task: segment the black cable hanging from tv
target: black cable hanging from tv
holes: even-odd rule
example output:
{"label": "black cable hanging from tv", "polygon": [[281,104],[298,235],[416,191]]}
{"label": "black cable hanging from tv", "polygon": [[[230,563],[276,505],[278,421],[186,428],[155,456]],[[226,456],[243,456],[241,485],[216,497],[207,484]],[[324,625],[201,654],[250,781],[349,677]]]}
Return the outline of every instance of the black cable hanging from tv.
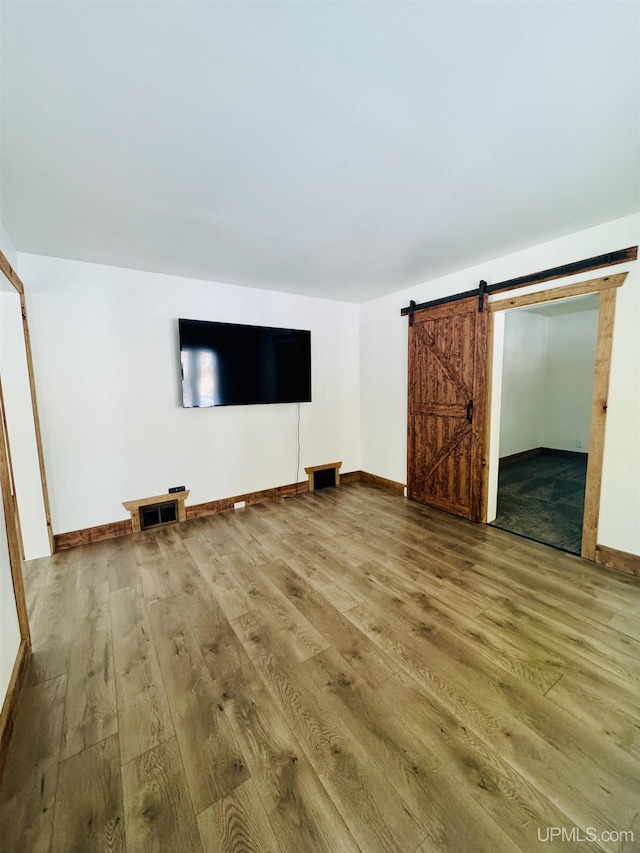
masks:
{"label": "black cable hanging from tv", "polygon": [[300,402],[297,402],[297,449],[296,464],[295,487],[295,495],[299,494],[298,493],[298,486],[301,450],[300,437],[300,414],[301,406]]}

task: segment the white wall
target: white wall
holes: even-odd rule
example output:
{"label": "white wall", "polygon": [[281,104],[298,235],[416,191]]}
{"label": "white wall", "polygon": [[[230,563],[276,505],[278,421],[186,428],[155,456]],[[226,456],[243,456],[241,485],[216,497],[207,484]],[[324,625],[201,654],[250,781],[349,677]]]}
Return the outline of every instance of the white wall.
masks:
{"label": "white wall", "polygon": [[[16,659],[21,640],[12,579],[6,528],[3,509],[0,508],[0,682],[0,705],[4,699]],[[11,258],[15,261],[15,251],[4,230],[0,225],[0,248],[13,265]],[[0,323],[2,319],[3,305],[0,301]]]}
{"label": "white wall", "polygon": [[513,311],[505,319],[502,377],[502,400],[500,424],[499,455],[504,457],[544,445],[542,438],[546,421],[544,406],[546,356],[547,352],[548,318],[542,315],[521,311]]}
{"label": "white wall", "polygon": [[305,479],[304,467],[343,460],[342,472],[359,469],[359,384],[358,305],[349,304],[56,259],[20,255],[21,276],[25,282],[54,533],[60,533],[128,518],[121,502],[167,492],[169,486],[184,485],[190,490],[189,505],[295,482],[296,472],[296,404],[183,409],[180,401],[177,323],[178,317],[310,329],[312,345],[312,403],[301,403],[301,441],[300,480]]}
{"label": "white wall", "polygon": [[547,317],[547,339],[543,393],[543,419],[540,446],[563,450],[586,452],[588,448],[594,374],[598,313],[597,309]]}
{"label": "white wall", "polygon": [[588,449],[598,316],[597,309],[547,316],[524,309],[506,312],[505,322],[503,371],[499,450],[500,458],[539,447],[584,452]]}
{"label": "white wall", "polygon": [[[474,288],[482,278],[490,284],[565,263],[638,244],[640,240],[640,216],[634,215],[543,244],[433,281],[419,284],[361,306],[361,425],[363,470],[403,482],[406,476],[407,321],[399,312],[412,299],[419,302]],[[615,272],[629,271],[626,283],[618,291],[613,349],[598,542],[604,545],[636,554],[640,554],[640,405],[640,275],[637,262],[615,267]],[[582,281],[599,276],[597,271],[518,291],[524,293],[576,281]]]}

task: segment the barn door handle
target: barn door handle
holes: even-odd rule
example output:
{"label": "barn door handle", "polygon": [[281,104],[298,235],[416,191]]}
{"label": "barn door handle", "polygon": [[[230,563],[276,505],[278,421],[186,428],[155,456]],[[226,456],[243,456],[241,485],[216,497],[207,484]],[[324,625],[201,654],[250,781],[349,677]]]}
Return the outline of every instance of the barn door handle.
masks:
{"label": "barn door handle", "polygon": [[470,400],[467,405],[466,410],[466,415],[467,419],[470,424],[473,422],[473,400]]}

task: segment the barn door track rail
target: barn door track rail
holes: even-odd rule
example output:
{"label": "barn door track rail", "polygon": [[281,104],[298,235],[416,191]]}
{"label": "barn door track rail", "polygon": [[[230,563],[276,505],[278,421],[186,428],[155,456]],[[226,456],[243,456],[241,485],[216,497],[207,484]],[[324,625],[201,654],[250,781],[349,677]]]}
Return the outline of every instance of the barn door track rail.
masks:
{"label": "barn door track rail", "polygon": [[413,299],[409,305],[401,310],[401,316],[409,316],[409,325],[413,326],[414,312],[420,310],[472,297],[478,296],[478,312],[484,312],[484,295],[507,290],[511,290],[533,284],[541,283],[579,273],[637,260],[638,245],[628,248],[585,259],[520,277],[489,285],[484,280],[480,281],[479,286],[475,289],[417,304]]}

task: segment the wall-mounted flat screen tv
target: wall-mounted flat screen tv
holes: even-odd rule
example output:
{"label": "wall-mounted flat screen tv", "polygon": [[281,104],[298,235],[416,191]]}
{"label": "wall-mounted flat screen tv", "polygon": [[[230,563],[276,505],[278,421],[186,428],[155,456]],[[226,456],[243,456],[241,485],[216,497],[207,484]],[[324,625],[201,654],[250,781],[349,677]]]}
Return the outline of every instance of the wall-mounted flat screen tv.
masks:
{"label": "wall-mounted flat screen tv", "polygon": [[311,331],[180,319],[179,327],[183,404],[184,408],[275,403],[306,402],[311,401]]}

